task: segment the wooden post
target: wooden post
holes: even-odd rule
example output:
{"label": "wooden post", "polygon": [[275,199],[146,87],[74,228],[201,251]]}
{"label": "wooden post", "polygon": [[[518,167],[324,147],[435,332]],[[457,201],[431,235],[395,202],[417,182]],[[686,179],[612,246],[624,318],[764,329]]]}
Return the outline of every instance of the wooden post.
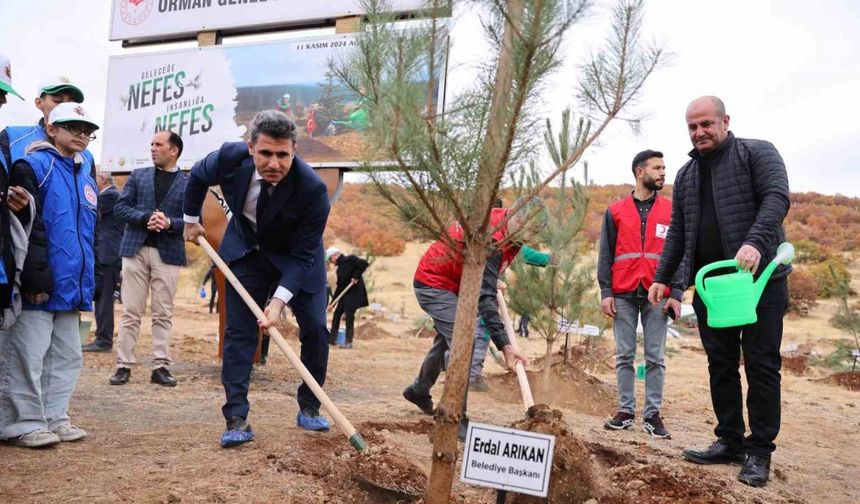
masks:
{"label": "wooden post", "polygon": [[215,30],[209,31],[198,32],[197,38],[198,42],[198,47],[207,47],[221,44],[221,40],[222,38],[219,32]]}
{"label": "wooden post", "polygon": [[363,29],[361,16],[354,16],[352,17],[347,17],[336,19],[335,32],[336,34],[351,33],[359,32]]}

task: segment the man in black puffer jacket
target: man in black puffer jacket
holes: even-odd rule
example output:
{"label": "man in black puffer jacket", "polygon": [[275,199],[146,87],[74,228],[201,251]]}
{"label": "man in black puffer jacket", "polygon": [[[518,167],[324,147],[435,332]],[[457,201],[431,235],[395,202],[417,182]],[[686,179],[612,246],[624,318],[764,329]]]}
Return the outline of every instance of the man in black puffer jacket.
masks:
{"label": "man in black puffer jacket", "polygon": [[[692,284],[695,272],[713,262],[734,257],[743,269],[759,274],[774,257],[778,245],[786,239],[782,224],[790,205],[787,175],[783,160],[774,146],[766,141],[736,138],[728,129],[729,119],[722,101],[713,95],[695,99],[687,108],[686,119],[694,150],[689,154],[692,159],[679,171],[674,184],[671,222],[654,282],[649,291],[649,300],[656,304],[680,267],[686,285]],[[692,303],[698,319],[700,335],[708,358],[712,402],[718,422],[715,433],[718,438],[708,449],[683,451],[685,459],[698,463],[743,463],[738,480],[753,486],[763,486],[769,479],[771,453],[775,450],[774,441],[780,429],[780,350],[784,315],[788,300],[786,276],[792,269],[781,264],[771,277],[757,307],[757,323],[717,330],[707,325],[707,309],[697,294]],[[748,383],[747,407],[751,434],[745,438],[742,392],[739,371],[741,349]]]}

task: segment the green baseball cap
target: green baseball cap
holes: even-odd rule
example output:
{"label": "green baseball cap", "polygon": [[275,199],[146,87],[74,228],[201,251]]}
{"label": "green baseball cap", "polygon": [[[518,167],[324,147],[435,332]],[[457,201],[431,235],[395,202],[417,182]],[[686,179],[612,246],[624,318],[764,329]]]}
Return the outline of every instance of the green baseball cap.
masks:
{"label": "green baseball cap", "polygon": [[39,89],[39,96],[46,94],[56,94],[62,91],[68,91],[72,96],[74,101],[81,104],[84,100],[84,95],[78,87],[71,83],[67,77],[63,76],[60,76],[43,82]]}
{"label": "green baseball cap", "polygon": [[11,76],[12,74],[10,61],[8,57],[3,54],[0,54],[0,90],[5,91],[6,93],[14,95],[23,100],[23,97],[12,87]]}

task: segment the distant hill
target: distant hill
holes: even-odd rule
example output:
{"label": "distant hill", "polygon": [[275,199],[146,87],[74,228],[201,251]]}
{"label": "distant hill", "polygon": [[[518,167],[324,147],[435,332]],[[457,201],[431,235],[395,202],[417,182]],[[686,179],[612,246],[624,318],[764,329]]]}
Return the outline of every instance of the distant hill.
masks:
{"label": "distant hill", "polygon": [[[344,190],[340,201],[334,205],[326,234],[328,238],[338,237],[360,248],[372,246],[379,255],[395,255],[403,251],[403,242],[414,238],[410,230],[398,220],[390,205],[379,196],[371,184],[348,183],[344,185]],[[811,240],[835,252],[850,252],[860,250],[860,198],[824,195],[816,193],[791,193],[792,205],[785,223],[789,241]],[[633,185],[594,185],[587,188],[589,203],[582,236],[593,245],[598,240],[604,213],[609,204],[627,195],[633,189]],[[668,184],[661,193],[671,198],[672,187]],[[509,198],[504,201],[510,204]]]}

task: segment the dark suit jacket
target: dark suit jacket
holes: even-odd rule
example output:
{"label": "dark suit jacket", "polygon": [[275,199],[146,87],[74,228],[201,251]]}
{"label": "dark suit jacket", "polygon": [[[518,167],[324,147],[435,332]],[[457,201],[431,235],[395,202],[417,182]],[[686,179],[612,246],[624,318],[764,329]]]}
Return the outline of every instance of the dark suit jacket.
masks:
{"label": "dark suit jacket", "polygon": [[98,264],[108,266],[121,266],[121,257],[119,253],[119,249],[125,223],[114,214],[114,207],[120,195],[119,190],[112,184],[98,195],[98,221],[96,227],[96,256]]}
{"label": "dark suit jacket", "polygon": [[[148,232],[146,224],[150,215],[156,208],[154,184],[154,172],[155,166],[133,170],[114,209],[115,215],[126,223],[120,247],[120,255],[124,257],[132,257],[136,255],[146,239]],[[161,260],[166,264],[186,266],[185,244],[183,238],[184,225],[182,215],[183,196],[188,178],[187,174],[180,172],[177,176],[167,194],[158,209],[166,214],[171,220],[170,228],[162,232],[162,236],[158,241],[158,248]]]}
{"label": "dark suit jacket", "polygon": [[276,187],[269,199],[264,216],[258,223],[258,232],[254,233],[250,223],[243,213],[243,208],[255,168],[245,142],[226,143],[193,166],[185,195],[184,213],[189,216],[199,216],[208,187],[218,184],[232,212],[219,252],[227,264],[243,257],[257,246],[281,274],[279,284],[295,295],[300,291],[315,293],[326,287],[326,280],[322,236],[330,209],[326,185],[309,165],[296,156],[288,174]]}
{"label": "dark suit jacket", "polygon": [[368,306],[368,298],[366,288],[363,279],[363,273],[369,265],[368,262],[354,255],[341,255],[336,262],[337,268],[336,274],[337,278],[337,285],[332,297],[337,298],[350,283],[354,278],[359,282],[349,290],[344,296],[340,302],[343,306],[344,311],[353,312],[360,308]]}

